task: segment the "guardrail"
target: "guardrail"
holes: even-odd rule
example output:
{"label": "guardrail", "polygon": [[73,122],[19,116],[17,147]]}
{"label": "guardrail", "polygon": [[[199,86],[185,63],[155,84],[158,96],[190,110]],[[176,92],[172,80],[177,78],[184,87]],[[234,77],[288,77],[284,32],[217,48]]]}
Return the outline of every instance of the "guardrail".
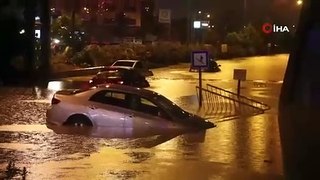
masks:
{"label": "guardrail", "polygon": [[107,66],[96,66],[98,67],[94,67],[84,68],[76,69],[68,71],[58,72],[51,74],[51,78],[63,78],[68,77],[83,76],[94,75],[98,73],[99,71],[103,71],[106,67]]}
{"label": "guardrail", "polygon": [[[215,86],[208,84],[206,88],[202,88],[202,92],[203,106],[199,113],[208,118],[226,118],[230,117],[249,116],[260,114],[262,114],[271,108],[267,105],[258,101],[235,93]],[[196,87],[197,91],[197,95],[199,99],[199,92],[200,88]]]}

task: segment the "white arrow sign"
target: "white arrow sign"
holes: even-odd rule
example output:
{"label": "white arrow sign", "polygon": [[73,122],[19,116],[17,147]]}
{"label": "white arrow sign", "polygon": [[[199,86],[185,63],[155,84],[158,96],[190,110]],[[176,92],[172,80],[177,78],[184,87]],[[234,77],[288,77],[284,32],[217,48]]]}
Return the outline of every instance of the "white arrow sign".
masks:
{"label": "white arrow sign", "polygon": [[209,61],[208,52],[206,51],[196,51],[192,52],[192,63],[193,67],[207,67],[208,65],[208,59]]}

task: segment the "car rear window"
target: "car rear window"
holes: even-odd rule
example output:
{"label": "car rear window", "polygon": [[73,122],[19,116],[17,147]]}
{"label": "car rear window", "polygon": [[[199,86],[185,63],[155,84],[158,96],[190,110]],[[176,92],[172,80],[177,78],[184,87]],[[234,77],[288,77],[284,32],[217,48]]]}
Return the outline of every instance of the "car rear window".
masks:
{"label": "car rear window", "polygon": [[115,63],[114,62],[113,66],[118,66],[133,67],[134,66],[134,62],[124,61],[119,61]]}

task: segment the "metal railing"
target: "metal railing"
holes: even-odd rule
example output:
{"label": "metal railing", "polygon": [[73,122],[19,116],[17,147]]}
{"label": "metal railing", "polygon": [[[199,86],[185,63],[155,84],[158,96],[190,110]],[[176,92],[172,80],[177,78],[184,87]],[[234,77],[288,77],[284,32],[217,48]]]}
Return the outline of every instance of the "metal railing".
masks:
{"label": "metal railing", "polygon": [[[215,86],[207,84],[206,88],[202,88],[202,93],[203,105],[198,113],[208,118],[225,118],[245,116],[250,116],[254,115],[261,114],[270,109],[268,105],[258,101],[235,93]],[[198,99],[199,99],[199,92],[200,88],[196,86]]]}

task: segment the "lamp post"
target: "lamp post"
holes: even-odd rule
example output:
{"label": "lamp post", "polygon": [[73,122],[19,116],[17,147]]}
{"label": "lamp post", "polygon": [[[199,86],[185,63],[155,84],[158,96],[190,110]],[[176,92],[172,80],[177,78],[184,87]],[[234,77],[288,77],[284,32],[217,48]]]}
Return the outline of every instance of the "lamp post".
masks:
{"label": "lamp post", "polygon": [[191,26],[193,26],[191,15],[191,5],[192,1],[191,3],[192,0],[187,0],[187,44],[189,45],[191,42],[191,34],[193,27]]}
{"label": "lamp post", "polygon": [[28,78],[33,79],[34,72],[35,56],[35,27],[36,5],[37,5],[35,0],[27,0],[29,1],[25,1],[25,10],[24,14],[26,21],[25,31],[27,39],[26,42],[26,52],[25,56],[27,67]]}
{"label": "lamp post", "polygon": [[244,28],[247,24],[247,0],[244,0],[243,5],[243,20]]}

